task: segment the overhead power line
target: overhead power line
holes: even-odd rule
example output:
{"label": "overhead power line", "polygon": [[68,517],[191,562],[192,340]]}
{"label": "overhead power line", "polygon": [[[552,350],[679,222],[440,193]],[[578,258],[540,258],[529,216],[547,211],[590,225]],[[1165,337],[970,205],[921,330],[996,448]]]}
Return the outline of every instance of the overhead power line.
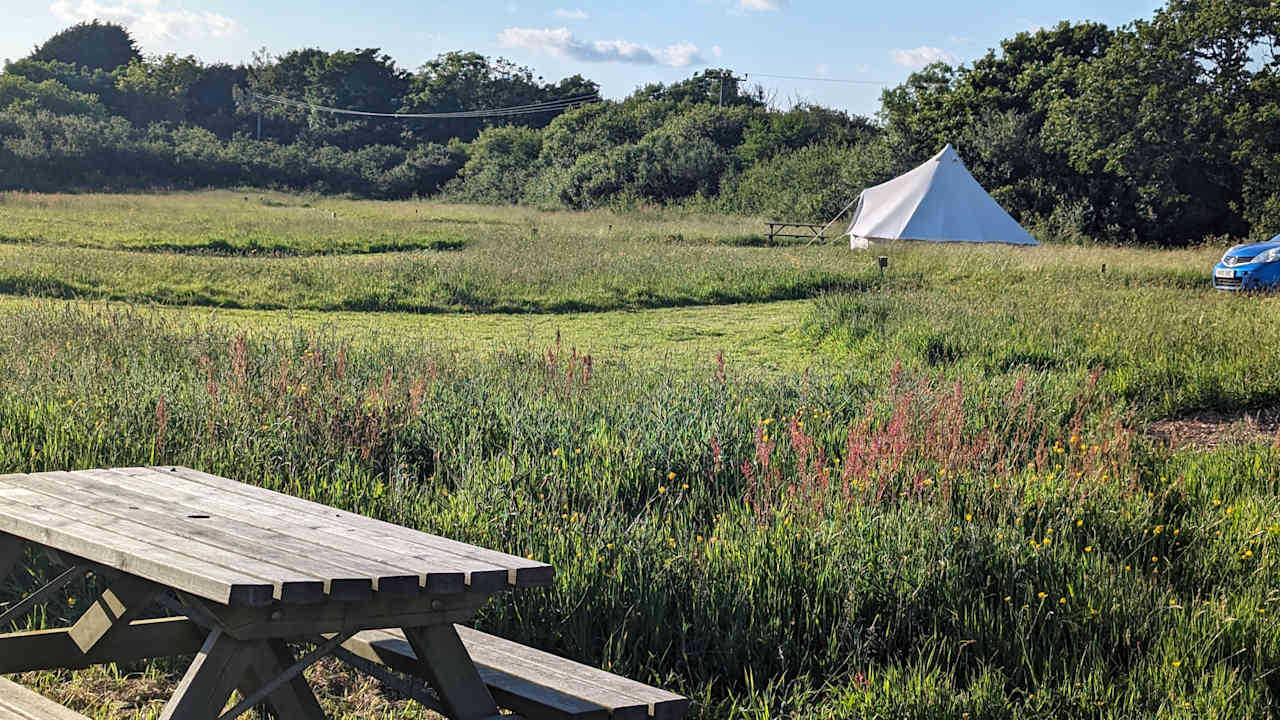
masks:
{"label": "overhead power line", "polygon": [[826,82],[850,84],[874,85],[885,86],[902,84],[903,81],[889,81],[846,79],[819,77],[783,75],[759,73],[744,73],[745,75],[769,78],[795,80]]}
{"label": "overhead power line", "polygon": [[501,117],[507,117],[561,111],[577,106],[601,101],[598,93],[588,94],[510,107],[476,110],[430,113],[391,113],[366,111],[332,107],[275,95],[255,93],[251,91],[247,93],[255,99],[286,106],[340,115],[402,119],[455,119]]}

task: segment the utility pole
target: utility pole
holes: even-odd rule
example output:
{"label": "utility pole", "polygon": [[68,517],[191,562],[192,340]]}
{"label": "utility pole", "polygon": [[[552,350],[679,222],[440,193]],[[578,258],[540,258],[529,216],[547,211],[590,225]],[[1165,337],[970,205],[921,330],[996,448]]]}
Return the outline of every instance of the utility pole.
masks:
{"label": "utility pole", "polygon": [[725,81],[728,80],[737,82],[741,82],[747,79],[746,75],[740,78],[734,76],[731,71],[717,70],[715,71],[708,71],[704,73],[704,77],[709,78],[718,78],[720,82],[719,85],[719,103],[720,107],[724,107],[725,103]]}

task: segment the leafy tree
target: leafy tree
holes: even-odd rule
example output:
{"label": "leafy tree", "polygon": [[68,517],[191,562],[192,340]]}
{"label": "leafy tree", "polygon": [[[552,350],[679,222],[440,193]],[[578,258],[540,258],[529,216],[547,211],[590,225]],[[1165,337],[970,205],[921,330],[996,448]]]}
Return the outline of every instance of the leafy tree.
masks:
{"label": "leafy tree", "polygon": [[[579,75],[568,77],[554,84],[546,84],[527,67],[517,65],[503,58],[492,59],[475,52],[448,52],[428,61],[412,79],[402,108],[404,112],[429,113],[497,109],[593,95],[599,91],[597,84]],[[485,127],[509,124],[535,128],[546,127],[561,111],[556,110],[502,118],[417,120],[410,126],[412,135],[418,139],[444,142],[451,138],[473,139]]]}
{"label": "leafy tree", "polygon": [[91,22],[82,22],[59,32],[34,49],[28,59],[40,62],[62,62],[94,70],[112,71],[131,62],[141,60],[141,55],[128,31],[123,26],[108,22],[104,23],[95,19]]}
{"label": "leafy tree", "polygon": [[[293,100],[327,107],[378,112],[394,112],[400,107],[408,87],[408,73],[396,67],[392,59],[375,48],[331,52],[311,48],[289,52],[278,59],[262,54],[248,71],[250,89],[260,94],[281,96]],[[261,109],[267,121],[264,126],[267,136],[286,142],[301,140],[314,143],[326,143],[349,149],[364,145],[398,143],[402,128],[399,120],[342,115],[262,101],[246,102],[242,109],[250,112]]]}
{"label": "leafy tree", "polygon": [[632,97],[636,99],[669,101],[679,104],[701,103],[728,106],[765,107],[764,90],[758,86],[752,89],[744,88],[742,79],[737,78],[731,69],[708,69],[696,73],[688,79],[667,85],[662,83],[647,84],[634,92]]}

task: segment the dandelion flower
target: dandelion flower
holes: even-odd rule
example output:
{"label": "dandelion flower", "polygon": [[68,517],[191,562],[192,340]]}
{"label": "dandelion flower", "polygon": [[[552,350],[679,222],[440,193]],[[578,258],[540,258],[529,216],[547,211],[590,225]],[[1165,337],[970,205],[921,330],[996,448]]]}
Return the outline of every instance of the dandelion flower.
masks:
{"label": "dandelion flower", "polygon": [[1041,591],[1037,593],[1037,597],[1042,600],[1048,597],[1047,593],[1042,591]]}
{"label": "dandelion flower", "polygon": [[1067,599],[1065,596],[1061,596],[1063,597],[1060,597],[1059,603],[1064,605],[1067,603]]}
{"label": "dandelion flower", "polygon": [[1092,545],[1089,545],[1085,547],[1085,552],[1088,553],[1092,551],[1093,547]]}
{"label": "dandelion flower", "polygon": [[663,485],[659,485],[658,489],[658,493],[660,494],[664,494],[666,492],[667,488]]}

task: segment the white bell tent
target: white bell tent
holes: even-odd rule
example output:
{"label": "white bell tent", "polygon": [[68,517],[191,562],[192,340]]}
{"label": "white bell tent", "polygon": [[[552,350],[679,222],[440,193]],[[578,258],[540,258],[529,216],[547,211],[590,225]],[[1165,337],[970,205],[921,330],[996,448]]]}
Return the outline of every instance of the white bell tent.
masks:
{"label": "white bell tent", "polygon": [[1004,243],[1018,245],[1038,245],[1037,241],[994,201],[969,172],[952,146],[948,144],[940,153],[916,168],[890,181],[864,190],[859,197],[848,232],[851,248],[866,248],[872,241],[900,239],[940,242]]}

